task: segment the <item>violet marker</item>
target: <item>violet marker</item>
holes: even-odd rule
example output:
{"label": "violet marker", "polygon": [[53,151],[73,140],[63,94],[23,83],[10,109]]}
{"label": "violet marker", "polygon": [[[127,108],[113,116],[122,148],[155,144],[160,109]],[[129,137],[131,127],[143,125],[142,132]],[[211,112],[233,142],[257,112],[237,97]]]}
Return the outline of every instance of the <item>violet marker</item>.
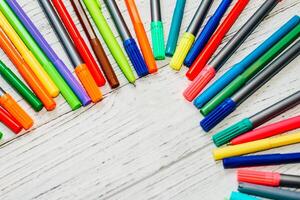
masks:
{"label": "violet marker", "polygon": [[46,54],[49,59],[54,65],[60,74],[64,79],[79,99],[84,107],[91,103],[91,99],[90,98],[83,88],[75,78],[63,62],[57,55],[42,35],[38,30],[30,19],[21,7],[17,2],[16,0],[6,0],[6,1],[10,7],[32,36],[41,48],[44,53]]}

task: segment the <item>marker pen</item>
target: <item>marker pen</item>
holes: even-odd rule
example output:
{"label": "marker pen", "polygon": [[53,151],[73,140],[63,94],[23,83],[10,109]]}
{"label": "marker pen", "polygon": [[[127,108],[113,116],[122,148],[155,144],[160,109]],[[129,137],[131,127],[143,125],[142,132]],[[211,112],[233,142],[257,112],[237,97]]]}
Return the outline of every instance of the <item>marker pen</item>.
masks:
{"label": "marker pen", "polygon": [[184,11],[185,6],[186,4],[186,0],[177,0],[173,14],[172,20],[170,28],[167,42],[166,46],[166,50],[165,55],[169,57],[172,57],[175,51],[177,45],[180,29],[182,22]]}
{"label": "marker pen", "polygon": [[262,56],[247,69],[230,83],[212,99],[205,105],[201,108],[200,112],[205,116],[209,113],[219,105],[227,98],[234,94],[237,91],[243,86],[269,63],[284,50],[293,42],[300,36],[300,24],[297,26],[289,33],[284,37],[276,44],[271,48]]}
{"label": "marker pen", "polygon": [[119,86],[119,82],[117,77],[111,64],[95,32],[94,29],[91,24],[84,9],[81,1],[79,0],[70,0],[72,5],[79,20],[88,39],[97,59],[104,74],[111,88],[116,88]]}
{"label": "marker pen", "polygon": [[201,2],[195,14],[186,31],[182,36],[180,40],[170,63],[170,65],[173,69],[178,71],[180,70],[185,58],[193,44],[197,35],[212,4],[213,0],[204,0],[206,1],[201,1]]}
{"label": "marker pen", "polygon": [[212,138],[214,142],[218,147],[227,143],[232,139],[257,127],[268,121],[273,118],[296,106],[296,105],[300,104],[300,91],[298,91],[293,94],[268,107],[261,111],[248,118],[246,118],[235,124],[215,134]]}
{"label": "marker pen", "polygon": [[[225,87],[234,79],[242,73],[260,57],[265,53],[284,36],[291,31],[294,27],[298,25],[300,21],[300,16],[294,16],[287,22],[282,26],[267,39],[253,51],[242,60],[236,64],[210,86],[201,94],[195,99],[194,104],[199,110],[201,108],[209,101],[220,91]],[[197,93],[196,90],[197,90],[195,87],[195,93]]]}
{"label": "marker pen", "polygon": [[[194,80],[197,76],[202,70],[211,57],[217,49],[221,43],[223,39],[228,32],[236,21],[245,8],[249,2],[249,0],[239,0],[235,5],[219,27],[210,39],[204,48],[201,52],[197,57],[189,69],[186,74],[186,77],[190,80]],[[212,75],[210,74],[215,74],[215,70],[211,69],[210,69],[206,72],[208,78]]]}
{"label": "marker pen", "polygon": [[246,154],[253,153],[270,149],[289,145],[293,144],[300,143],[300,132],[296,132],[298,133],[294,133],[286,135],[270,138],[268,138],[256,141],[246,143],[237,145],[228,146],[220,148],[214,149],[213,152],[213,156],[215,160],[218,160],[231,157],[244,155]]}
{"label": "marker pen", "polygon": [[161,12],[160,0],[150,0],[151,14],[151,28],[152,44],[154,56],[156,60],[162,60],[165,58],[165,54],[164,35],[164,30],[162,21]]}
{"label": "marker pen", "polygon": [[8,38],[2,29],[1,27],[0,29],[0,47],[5,53],[14,65],[20,74],[35,94],[43,104],[45,108],[49,111],[53,110],[56,106],[56,104],[44,86],[37,77],[29,66],[21,56],[17,50],[16,51],[15,47]]}
{"label": "marker pen", "polygon": [[238,189],[240,192],[245,193],[251,195],[259,196],[265,198],[276,200],[300,200],[300,192],[296,192],[284,189],[275,188],[273,187],[263,186],[252,184],[244,183],[240,183]]}
{"label": "marker pen", "polygon": [[300,163],[300,152],[296,153],[294,153],[278,154],[280,153],[274,154],[252,155],[246,156],[240,156],[228,158],[223,159],[223,167],[226,169],[232,168],[253,167],[258,166],[277,165],[298,163]]}
{"label": "marker pen", "polygon": [[[195,98],[212,79],[218,71],[233,54],[242,44],[256,28],[267,15],[272,11],[274,7],[278,4],[279,0],[266,0],[264,4],[256,11],[242,27],[221,50],[212,60],[212,61],[208,63],[209,59],[212,56],[205,57],[205,52],[201,55],[203,55],[198,61],[197,66],[200,71],[195,69],[197,76],[195,76],[192,73],[187,75],[193,78],[190,79],[196,78],[194,80],[184,94],[187,100],[191,101]],[[211,51],[210,47],[207,51]]]}
{"label": "marker pen", "polygon": [[[0,108],[0,121],[11,130],[16,134],[17,134],[22,130],[22,126],[18,123],[19,122],[15,120],[11,114],[1,107]],[[0,138],[2,137],[1,135]]]}
{"label": "marker pen", "polygon": [[86,93],[83,89],[82,87],[72,74],[64,63],[57,55],[42,35],[38,30],[30,19],[16,0],[7,0],[6,2],[11,8],[19,19],[23,24],[27,30],[35,40],[52,63],[68,85],[79,99],[83,105],[86,105],[90,100]]}
{"label": "marker pen", "polygon": [[59,17],[51,5],[49,1],[45,0],[45,1],[41,0],[43,1],[39,1],[41,6],[45,13],[50,23],[59,39],[63,46],[68,56],[71,61],[74,68],[77,76],[80,81],[85,89],[88,95],[87,102],[86,100],[84,106],[85,106],[92,102],[96,103],[102,99],[102,95],[97,85],[97,84],[87,66],[82,60],[71,39],[69,34],[67,32],[59,18]]}
{"label": "marker pen", "polygon": [[266,138],[270,137],[286,132],[296,129],[300,128],[300,115],[293,117],[274,123],[264,126],[258,128],[246,133],[239,136],[230,141],[230,145],[235,145],[257,140]]}
{"label": "marker pen", "polygon": [[231,4],[232,0],[223,0],[215,12],[211,17],[205,26],[197,39],[185,58],[184,63],[185,66],[190,67],[201,52],[215,31],[219,25],[221,21],[222,18]]}
{"label": "marker pen", "polygon": [[300,55],[300,41],[298,41],[277,58],[254,77],[250,80],[238,91],[229,98],[226,99],[218,106],[211,112],[200,122],[200,126],[206,131],[209,131],[231,113],[243,102],[250,96],[267,82],[286,66],[297,57]]}
{"label": "marker pen", "polygon": [[23,128],[27,130],[32,127],[33,123],[33,121],[29,115],[23,110],[13,98],[0,87],[0,106],[1,106],[10,113],[13,117],[15,119],[23,126]]}
{"label": "marker pen", "polygon": [[60,17],[61,20],[68,32],[73,41],[74,44],[89,70],[92,75],[98,86],[104,86],[106,81],[105,81],[104,77],[90,51],[81,35],[76,26],[65,6],[62,0],[51,0],[52,4],[55,9]]}
{"label": "marker pen", "polygon": [[300,176],[292,175],[282,174],[275,172],[268,172],[249,170],[245,170],[239,169],[237,172],[237,178],[239,182],[242,182],[255,184],[268,186],[279,187],[300,188]]}
{"label": "marker pen", "polygon": [[112,54],[118,65],[128,81],[131,83],[135,83],[136,78],[135,77],[126,57],[123,52],[107,22],[101,11],[101,6],[98,0],[83,0],[83,1],[85,5],[96,25],[106,44]]}
{"label": "marker pen", "polygon": [[136,6],[135,1],[136,0],[125,0],[125,3],[131,19],[137,38],[146,63],[148,68],[149,73],[154,73],[158,71],[158,70],[150,44],[142,21],[140,17],[139,12]]}
{"label": "marker pen", "polygon": [[119,9],[115,0],[103,0],[106,5],[110,14],[123,41],[123,45],[139,77],[142,77],[147,75],[148,74],[148,70],[144,59],[137,45],[135,40],[132,36],[127,26]]}
{"label": "marker pen", "polygon": [[0,59],[0,74],[10,86],[16,90],[25,100],[36,112],[40,111],[43,107],[43,105],[42,103],[27,86],[3,63]]}

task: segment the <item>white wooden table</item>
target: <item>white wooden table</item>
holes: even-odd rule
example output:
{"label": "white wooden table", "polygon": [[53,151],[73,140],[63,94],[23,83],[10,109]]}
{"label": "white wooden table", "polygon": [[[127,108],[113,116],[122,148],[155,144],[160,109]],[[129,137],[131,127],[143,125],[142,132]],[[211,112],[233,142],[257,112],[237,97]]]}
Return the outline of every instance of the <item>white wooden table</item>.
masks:
{"label": "white wooden table", "polygon": [[[159,62],[159,73],[137,80],[136,87],[128,84],[110,55],[110,59],[116,70],[122,86],[112,92],[108,86],[102,88],[106,98],[100,103],[72,112],[61,96],[56,99],[58,105],[54,112],[42,111],[36,114],[1,78],[1,85],[16,98],[35,120],[33,129],[17,137],[1,124],[1,129],[5,134],[4,142],[0,149],[0,200],[59,199],[85,200],[102,199],[150,199],[154,200],[169,199],[196,199],[206,200],[227,198],[231,191],[236,189],[235,170],[224,170],[220,162],[215,163],[210,152],[214,147],[210,139],[213,133],[245,117],[250,115],[291,94],[300,88],[300,57],[295,60],[245,102],[232,114],[210,133],[203,132],[198,125],[202,117],[192,104],[184,100],[182,93],[188,83],[185,77],[185,68],[177,74],[168,67],[169,59]],[[291,17],[300,13],[300,0],[285,0],[276,7],[232,57],[218,74],[219,77],[231,66],[249,53]],[[33,21],[52,46],[68,65],[71,66],[53,31],[49,25],[36,0],[18,0]],[[252,0],[224,40],[225,43],[247,20],[263,2],[263,0]],[[165,33],[167,37],[175,0],[163,0],[162,4]],[[140,11],[149,37],[150,17],[149,0],[136,0],[137,5]],[[199,3],[199,0],[188,0],[181,31],[185,30]],[[300,174],[300,165],[292,165],[268,167],[264,169],[295,174]],[[300,110],[299,106],[274,119],[272,122],[299,114]],[[291,146],[277,149],[267,152],[292,152],[299,151],[300,145]],[[129,26],[132,28],[123,0],[117,1]],[[82,29],[70,6],[69,1],[65,0],[80,30]],[[115,33],[115,29],[105,7],[102,8]],[[2,51],[1,59],[10,66],[13,66]],[[213,4],[208,16],[212,15],[220,0]]]}

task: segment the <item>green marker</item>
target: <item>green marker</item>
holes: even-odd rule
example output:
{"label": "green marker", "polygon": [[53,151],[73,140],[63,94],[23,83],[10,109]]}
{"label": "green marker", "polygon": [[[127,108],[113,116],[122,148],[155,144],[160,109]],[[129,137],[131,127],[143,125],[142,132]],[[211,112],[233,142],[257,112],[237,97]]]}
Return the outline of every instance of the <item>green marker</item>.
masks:
{"label": "green marker", "polygon": [[0,62],[0,73],[1,75],[9,85],[11,85],[31,106],[36,112],[40,111],[43,107],[43,105],[42,103],[28,87],[11,71],[1,60]]}
{"label": "green marker", "polygon": [[136,79],[134,75],[126,57],[124,54],[113,33],[106,21],[105,18],[102,13],[100,3],[96,0],[83,0],[83,1],[94,21],[98,29],[114,58],[125,76],[130,83],[134,83]]}
{"label": "green marker", "polygon": [[[54,66],[46,56],[26,29],[16,16],[8,5],[4,0],[0,0],[0,10],[2,13],[6,18],[14,29],[18,34],[25,44],[34,55],[39,62],[43,67],[58,88],[61,92],[61,93],[68,103],[72,109],[73,110],[77,109],[81,107],[81,104],[79,100],[57,71]],[[58,96],[59,92],[59,90],[57,94]]]}
{"label": "green marker", "polygon": [[261,70],[278,55],[300,36],[300,24],[293,29],[284,37],[270,49],[254,63],[245,71],[235,79],[220,92],[203,107],[200,111],[205,117],[208,114],[227,98],[231,97],[232,95],[242,87],[254,76]]}
{"label": "green marker", "polygon": [[0,132],[0,141],[3,137],[3,134],[4,133]]}

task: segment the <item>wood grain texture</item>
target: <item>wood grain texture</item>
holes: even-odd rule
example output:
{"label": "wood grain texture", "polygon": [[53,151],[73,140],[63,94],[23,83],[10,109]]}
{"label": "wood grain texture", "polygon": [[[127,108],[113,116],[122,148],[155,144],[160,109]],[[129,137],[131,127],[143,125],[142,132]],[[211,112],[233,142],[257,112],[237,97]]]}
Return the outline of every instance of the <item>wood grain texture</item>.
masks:
{"label": "wood grain texture", "polygon": [[[1,124],[0,129],[6,133],[5,140],[0,148],[0,200],[37,200],[83,199],[87,200],[106,199],[158,199],[179,199],[200,200],[223,199],[236,189],[235,170],[223,170],[221,163],[214,163],[210,152],[214,147],[210,139],[211,135],[221,129],[272,104],[300,89],[300,58],[296,59],[245,102],[215,129],[209,133],[203,133],[198,124],[202,117],[192,104],[185,101],[181,94],[188,82],[184,76],[186,69],[176,73],[168,67],[169,60],[158,62],[160,69],[158,73],[138,80],[135,87],[128,84],[110,55],[108,55],[123,86],[113,92],[107,86],[103,88],[105,99],[100,103],[72,112],[61,96],[56,99],[58,105],[56,111],[35,113],[1,78],[0,84],[16,98],[19,102],[35,119],[34,129],[16,138]],[[300,0],[285,0],[276,7],[224,66],[216,78],[249,53],[291,17],[300,12]],[[18,0],[33,21],[55,50],[67,64],[71,66],[63,50],[40,8],[36,0]],[[255,11],[263,2],[263,0],[252,0],[224,40],[223,45]],[[174,8],[175,0],[162,1],[165,35],[167,39],[172,12]],[[150,23],[150,12],[148,0],[136,0],[149,37]],[[185,30],[198,5],[199,0],[188,0],[181,31]],[[300,174],[299,164],[265,168],[288,173]],[[299,106],[270,121],[277,121],[300,113]],[[300,145],[286,147],[272,150],[267,152],[292,152],[299,151]],[[123,1],[117,0],[126,21],[131,22]],[[83,32],[68,0],[64,0],[66,4],[81,32]],[[103,11],[117,36],[106,8],[103,5]],[[0,58],[14,69],[7,57],[1,52]],[[217,6],[219,1],[215,1],[209,13],[209,18]],[[131,23],[127,24],[133,31]]]}

